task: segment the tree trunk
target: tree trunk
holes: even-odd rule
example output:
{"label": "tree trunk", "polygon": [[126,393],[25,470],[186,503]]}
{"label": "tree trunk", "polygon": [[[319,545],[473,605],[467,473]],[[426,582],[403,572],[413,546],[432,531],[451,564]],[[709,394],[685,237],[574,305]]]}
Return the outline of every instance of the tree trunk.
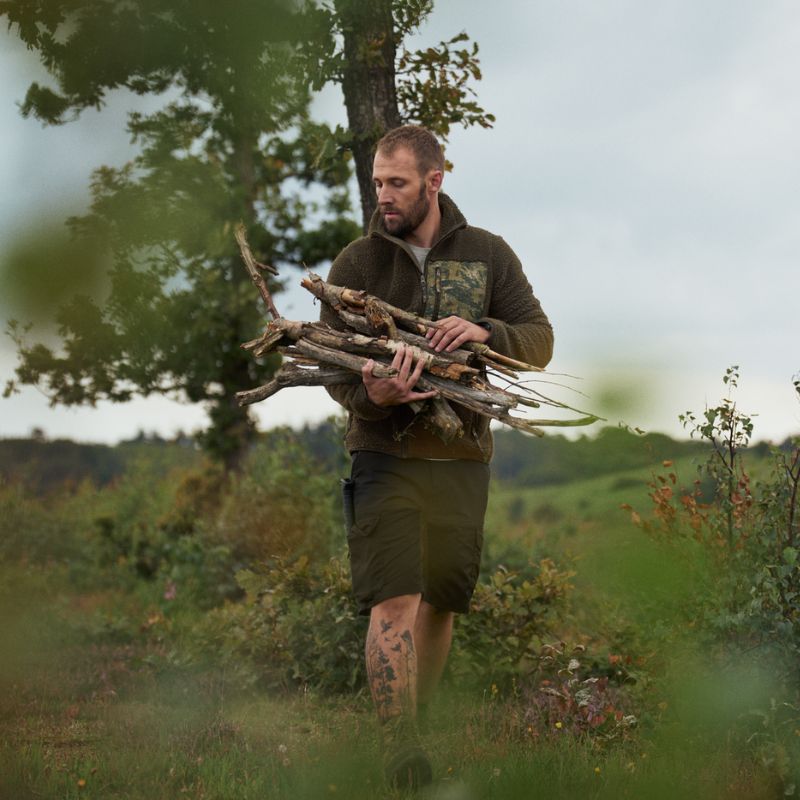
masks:
{"label": "tree trunk", "polygon": [[[236,393],[252,386],[252,364],[238,344],[251,333],[246,316],[240,307],[233,305],[228,312],[227,329],[229,334],[221,347],[219,356],[221,360],[219,381],[222,388],[222,395],[213,398],[209,407],[210,429],[202,436],[205,449],[224,464],[226,470],[238,470],[255,437],[256,427],[248,408],[242,408],[236,399]],[[231,156],[233,172],[238,174],[242,195],[240,217],[247,228],[256,224],[256,204],[259,194],[255,163],[258,153],[258,136],[244,119],[238,126],[240,133]],[[228,281],[237,288],[248,282],[247,273],[242,270],[239,256],[230,258]]]}
{"label": "tree trunk", "polygon": [[376,206],[376,197],[372,181],[372,163],[375,145],[385,132],[401,124],[395,85],[395,60],[396,50],[393,32],[392,0],[335,0],[335,6],[343,31],[345,64],[342,85],[352,139],[352,146],[361,201],[363,227],[365,232]]}

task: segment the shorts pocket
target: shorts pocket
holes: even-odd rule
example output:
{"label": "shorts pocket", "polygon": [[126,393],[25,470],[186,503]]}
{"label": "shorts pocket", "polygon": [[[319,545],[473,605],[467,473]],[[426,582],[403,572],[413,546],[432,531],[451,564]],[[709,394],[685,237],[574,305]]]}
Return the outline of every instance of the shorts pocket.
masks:
{"label": "shorts pocket", "polygon": [[373,533],[377,526],[379,519],[378,515],[368,515],[357,520],[353,520],[348,531],[348,540],[368,537]]}
{"label": "shorts pocket", "polygon": [[379,587],[380,575],[379,562],[376,557],[375,544],[373,534],[377,527],[379,519],[378,515],[369,515],[354,521],[347,533],[347,537],[353,592],[359,603],[362,611],[370,606],[373,597]]}

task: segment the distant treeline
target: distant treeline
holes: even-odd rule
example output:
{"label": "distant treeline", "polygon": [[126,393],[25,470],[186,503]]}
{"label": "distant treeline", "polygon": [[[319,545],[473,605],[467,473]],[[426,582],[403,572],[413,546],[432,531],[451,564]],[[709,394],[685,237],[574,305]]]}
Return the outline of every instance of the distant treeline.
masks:
{"label": "distant treeline", "polygon": [[164,473],[173,467],[188,466],[201,461],[201,455],[190,438],[181,436],[168,441],[157,436],[141,434],[135,438],[114,446],[99,444],[84,444],[65,439],[46,440],[40,434],[27,438],[0,439],[0,479],[4,482],[19,482],[38,494],[45,494],[56,489],[76,487],[86,480],[97,486],[105,486],[124,474],[130,465],[137,459],[145,459],[155,469]]}
{"label": "distant treeline", "polygon": [[[693,440],[677,440],[660,433],[640,435],[621,428],[605,427],[594,436],[583,436],[573,441],[556,433],[537,439],[512,430],[495,431],[495,451],[491,470],[495,478],[511,485],[530,486],[560,483],[654,465],[664,460],[700,455],[708,446]],[[76,486],[87,480],[98,486],[107,485],[123,474],[135,459],[146,459],[157,470],[165,472],[172,468],[198,466],[204,458],[191,438],[182,434],[172,439],[141,433],[135,438],[117,445],[83,444],[64,439],[49,441],[39,434],[28,438],[0,439],[0,478],[5,482],[23,482],[29,489],[42,494],[66,486]],[[324,471],[343,475],[347,468],[347,460],[341,442],[342,429],[335,419],[295,431],[295,435]],[[751,447],[751,451],[766,453],[768,445],[762,443]],[[268,440],[271,434],[267,432],[261,437]]]}

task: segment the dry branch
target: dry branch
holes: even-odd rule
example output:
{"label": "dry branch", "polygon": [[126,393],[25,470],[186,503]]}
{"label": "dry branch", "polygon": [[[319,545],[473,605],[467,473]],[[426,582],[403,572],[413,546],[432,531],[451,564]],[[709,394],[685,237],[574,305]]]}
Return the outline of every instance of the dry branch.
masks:
{"label": "dry branch", "polygon": [[[257,358],[276,351],[288,359],[266,385],[236,394],[238,402],[245,405],[264,400],[283,388],[295,386],[358,385],[361,381],[361,371],[369,360],[373,362],[372,374],[382,379],[398,374],[390,363],[400,347],[412,348],[414,359],[424,364],[424,371],[417,385],[419,392],[437,391],[435,398],[408,404],[418,417],[446,443],[463,434],[463,423],[450,404],[455,403],[474,412],[535,435],[543,435],[541,427],[589,425],[599,418],[544,395],[541,391],[530,388],[519,377],[518,372],[543,372],[539,368],[494,352],[484,344],[468,343],[451,353],[435,351],[424,334],[437,323],[393,306],[365,292],[332,285],[311,272],[301,282],[304,287],[336,312],[346,329],[333,328],[325,324],[287,320],[279,315],[260,271],[264,266],[254,260],[241,227],[236,234],[246,268],[266,305],[272,318],[262,336],[241,345]],[[510,414],[517,407],[537,408],[547,405],[579,415],[571,419],[534,419]],[[506,376],[506,389],[490,383],[486,374]]]}
{"label": "dry branch", "polygon": [[246,239],[246,234],[244,225],[240,223],[236,228],[235,237],[247,270],[253,282],[256,286],[272,318],[276,319],[281,316],[274,304],[265,280],[261,274],[260,270],[268,271],[272,274],[277,275],[277,270],[273,267],[262,264],[255,260]]}
{"label": "dry branch", "polygon": [[296,386],[324,386],[360,383],[360,377],[347,369],[330,367],[302,368],[292,363],[287,363],[282,366],[268,383],[254,389],[239,392],[235,395],[239,405],[249,405],[266,399],[281,389]]}
{"label": "dry branch", "polygon": [[[414,333],[424,335],[428,329],[436,327],[436,322],[396,307],[362,291],[357,291],[327,283],[319,276],[314,273],[310,273],[301,280],[301,285],[321,300],[337,310],[341,308],[357,313],[364,313],[368,304],[379,307],[393,318],[397,324]],[[517,371],[534,372],[543,372],[542,368],[522,362],[491,350],[487,345],[475,342],[466,342],[463,348],[477,354],[490,366],[503,366]]]}

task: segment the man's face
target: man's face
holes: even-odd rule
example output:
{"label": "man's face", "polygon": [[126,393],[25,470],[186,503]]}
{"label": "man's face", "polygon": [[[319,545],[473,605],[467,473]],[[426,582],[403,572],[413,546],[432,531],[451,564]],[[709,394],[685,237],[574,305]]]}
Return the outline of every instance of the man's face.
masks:
{"label": "man's face", "polygon": [[373,168],[373,181],[376,189],[378,204],[386,231],[399,238],[405,238],[417,228],[426,218],[430,210],[430,201],[425,180],[419,175],[415,154],[405,147],[397,147],[390,156],[379,151],[375,156]]}

